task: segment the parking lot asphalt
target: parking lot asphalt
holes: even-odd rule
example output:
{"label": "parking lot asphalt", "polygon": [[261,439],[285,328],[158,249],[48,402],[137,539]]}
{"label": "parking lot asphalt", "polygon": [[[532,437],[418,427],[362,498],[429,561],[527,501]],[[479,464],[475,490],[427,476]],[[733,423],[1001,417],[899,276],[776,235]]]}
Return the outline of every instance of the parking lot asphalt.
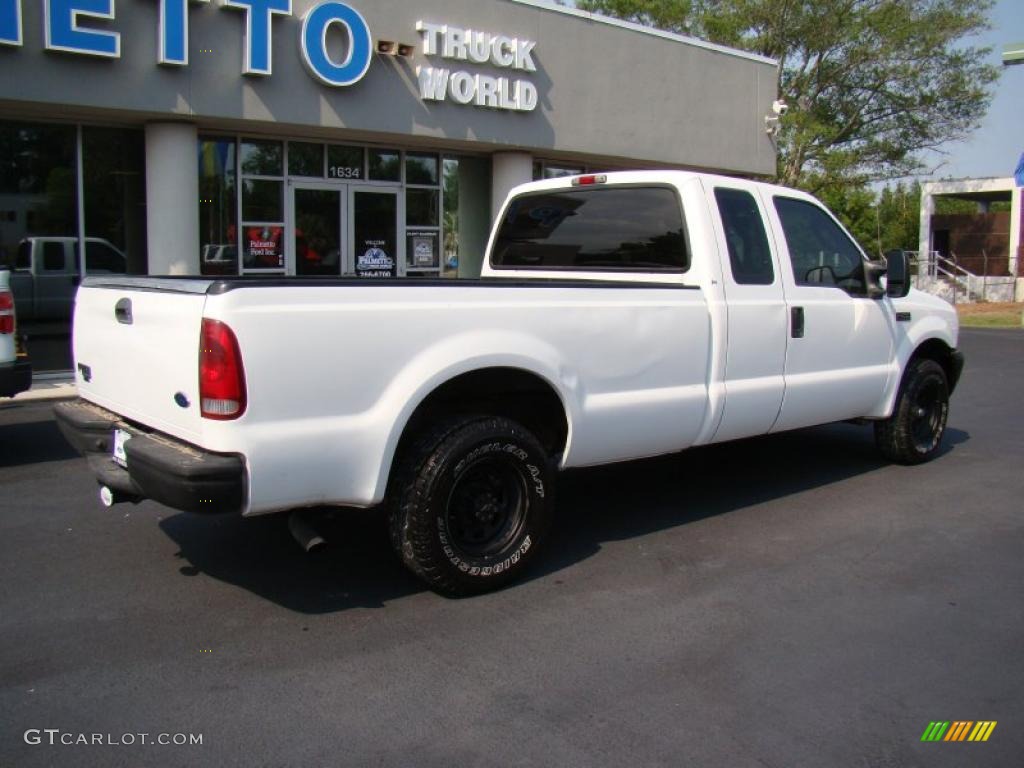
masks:
{"label": "parking lot asphalt", "polygon": [[[953,403],[943,455],[921,467],[890,466],[878,459],[869,427],[835,425],[691,451],[677,456],[565,474],[559,484],[559,517],[542,561],[526,581],[494,595],[452,601],[426,591],[393,559],[380,518],[371,512],[341,512],[328,524],[329,547],[306,556],[288,535],[285,518],[190,517],[152,503],[102,509],[87,465],[61,439],[47,403],[0,403],[0,766],[183,765],[250,766],[882,766],[1021,766],[1024,760],[1024,331],[967,330],[960,341],[969,361]],[[997,721],[986,743],[920,742],[930,721]],[[202,745],[140,743],[145,739],[201,734]]]}

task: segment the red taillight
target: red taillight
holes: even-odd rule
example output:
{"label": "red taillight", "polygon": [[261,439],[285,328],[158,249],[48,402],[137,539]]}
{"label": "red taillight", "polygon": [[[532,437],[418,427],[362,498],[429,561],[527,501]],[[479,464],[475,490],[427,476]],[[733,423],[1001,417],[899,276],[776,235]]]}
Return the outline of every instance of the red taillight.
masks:
{"label": "red taillight", "polygon": [[586,175],[574,177],[571,183],[575,186],[584,186],[607,183],[607,176],[603,174],[597,175]]}
{"label": "red taillight", "polygon": [[225,324],[217,320],[203,319],[200,345],[199,368],[199,385],[202,417],[210,419],[221,420],[237,419],[245,412],[247,401],[243,366],[237,340],[232,330]]}
{"label": "red taillight", "polygon": [[0,334],[6,335],[13,334],[15,329],[14,306],[13,296],[11,291],[0,291]]}

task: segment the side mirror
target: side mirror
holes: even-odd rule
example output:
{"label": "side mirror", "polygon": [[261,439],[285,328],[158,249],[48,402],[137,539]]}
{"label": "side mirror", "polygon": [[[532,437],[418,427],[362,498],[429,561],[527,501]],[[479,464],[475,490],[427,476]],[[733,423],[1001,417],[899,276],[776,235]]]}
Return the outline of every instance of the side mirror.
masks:
{"label": "side mirror", "polygon": [[886,251],[887,273],[888,277],[886,290],[886,294],[892,298],[902,298],[908,295],[911,285],[910,263],[908,254],[901,250]]}
{"label": "side mirror", "polygon": [[888,268],[885,262],[881,261],[869,261],[865,263],[865,281],[867,294],[868,298],[875,299],[881,299],[886,295],[886,291],[883,287],[881,281],[881,277],[886,274]]}

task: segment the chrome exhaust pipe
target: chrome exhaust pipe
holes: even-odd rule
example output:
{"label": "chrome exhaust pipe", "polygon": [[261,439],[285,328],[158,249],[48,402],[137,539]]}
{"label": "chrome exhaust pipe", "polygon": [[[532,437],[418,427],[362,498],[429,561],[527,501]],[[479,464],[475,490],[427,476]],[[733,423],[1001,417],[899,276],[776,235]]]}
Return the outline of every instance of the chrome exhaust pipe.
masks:
{"label": "chrome exhaust pipe", "polygon": [[113,489],[105,485],[101,485],[99,493],[100,500],[104,507],[110,508],[119,503],[127,503],[138,504],[142,499],[142,497]]}
{"label": "chrome exhaust pipe", "polygon": [[288,526],[289,530],[296,541],[307,553],[319,548],[326,544],[326,540],[297,512],[293,512],[289,517]]}

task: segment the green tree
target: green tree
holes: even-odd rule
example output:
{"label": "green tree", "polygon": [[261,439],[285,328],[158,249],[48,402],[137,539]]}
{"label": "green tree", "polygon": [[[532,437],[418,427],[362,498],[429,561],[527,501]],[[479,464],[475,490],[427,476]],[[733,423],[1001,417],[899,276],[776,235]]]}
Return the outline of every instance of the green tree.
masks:
{"label": "green tree", "polygon": [[988,106],[998,70],[984,61],[989,49],[974,47],[964,40],[988,27],[989,0],[579,0],[578,7],[748,50],[777,59],[780,65],[779,95],[791,108],[782,120],[778,143],[778,181],[820,194],[826,189],[855,188],[868,182],[909,176],[926,169],[921,153],[965,136],[978,126]]}

